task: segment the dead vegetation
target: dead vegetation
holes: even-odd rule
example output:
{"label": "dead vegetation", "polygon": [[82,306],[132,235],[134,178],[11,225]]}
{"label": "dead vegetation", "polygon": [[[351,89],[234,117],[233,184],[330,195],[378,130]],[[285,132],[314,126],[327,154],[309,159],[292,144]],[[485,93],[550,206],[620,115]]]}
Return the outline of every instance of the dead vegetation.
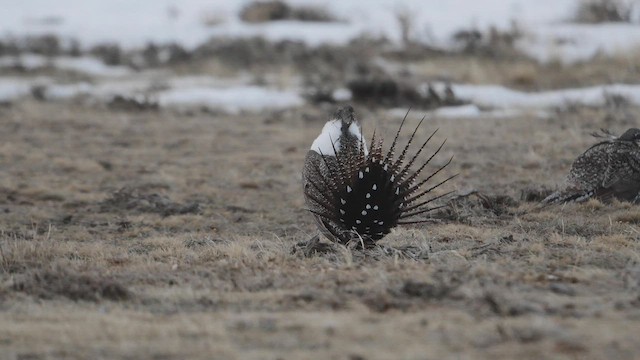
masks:
{"label": "dead vegetation", "polygon": [[[548,119],[527,118],[428,120],[416,136],[423,136],[437,126],[448,138],[443,158],[456,154],[450,173],[457,173],[458,196],[426,225],[396,229],[375,248],[364,250],[326,243],[310,254],[299,246],[315,234],[314,220],[304,211],[299,181],[300,167],[309,144],[322,124],[327,113],[311,107],[259,115],[214,115],[204,112],[182,114],[165,111],[118,110],[48,102],[22,101],[1,110],[5,125],[1,135],[0,155],[4,168],[0,178],[0,333],[4,353],[12,357],[84,358],[102,356],[113,358],[209,358],[320,357],[377,359],[438,357],[503,358],[633,358],[640,350],[635,340],[640,312],[640,217],[636,208],[628,203],[603,204],[596,201],[545,208],[536,207],[538,199],[562,180],[574,156],[594,141],[588,134],[599,128],[624,129],[607,123],[607,109],[580,107]],[[363,109],[365,133],[389,134],[401,121],[381,111]],[[629,105],[624,109],[635,116],[639,110]]]}
{"label": "dead vegetation", "polygon": [[15,280],[13,284],[13,290],[27,294],[36,298],[48,300],[53,299],[57,296],[61,296],[73,301],[94,301],[109,300],[113,301],[126,300],[130,297],[130,291],[119,283],[107,277],[94,273],[71,271],[60,269],[53,269],[36,272]]}
{"label": "dead vegetation", "polygon": [[123,187],[115,192],[108,198],[100,203],[100,210],[104,212],[144,213],[158,213],[165,217],[178,214],[184,214],[197,213],[200,205],[196,202],[185,204],[181,204],[173,202],[166,196],[155,192],[148,185],[141,188]]}
{"label": "dead vegetation", "polygon": [[510,29],[502,31],[492,27],[485,31],[474,28],[458,31],[453,35],[453,39],[462,54],[505,59],[521,58],[522,54],[516,49],[516,42],[525,35],[517,23],[513,22]]}
{"label": "dead vegetation", "polygon": [[362,77],[353,80],[347,83],[347,87],[351,93],[353,101],[373,107],[381,106],[384,107],[412,107],[417,109],[426,110],[434,109],[444,106],[457,106],[466,104],[467,102],[456,97],[450,86],[446,86],[445,91],[439,93],[429,84],[424,92],[415,84],[409,82],[396,80],[389,77]]}
{"label": "dead vegetation", "polygon": [[581,23],[594,23],[617,22],[631,22],[638,19],[633,19],[634,9],[638,5],[632,1],[622,0],[583,0],[579,5],[575,17],[575,21]]}
{"label": "dead vegetation", "polygon": [[284,1],[276,0],[270,0],[268,1],[254,1],[246,5],[240,13],[240,17],[243,21],[251,23],[257,23],[270,21],[287,20],[309,21],[318,22],[331,22],[337,20],[324,9],[320,7],[304,6],[292,6]]}

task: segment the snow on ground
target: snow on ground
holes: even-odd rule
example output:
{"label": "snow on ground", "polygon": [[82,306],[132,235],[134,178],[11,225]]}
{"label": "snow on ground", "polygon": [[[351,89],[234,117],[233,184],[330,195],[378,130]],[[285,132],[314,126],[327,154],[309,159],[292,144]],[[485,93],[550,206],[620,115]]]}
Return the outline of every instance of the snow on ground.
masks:
{"label": "snow on ground", "polygon": [[293,21],[280,21],[257,24],[243,23],[239,18],[239,12],[250,0],[211,1],[207,0],[146,0],[133,1],[117,0],[59,0],[53,3],[48,0],[32,0],[20,2],[11,1],[4,4],[0,13],[0,37],[19,38],[29,35],[55,34],[67,40],[76,39],[85,47],[110,42],[126,47],[143,47],[149,42],[163,43],[175,42],[192,49],[211,37],[239,37],[262,36],[271,40],[300,40],[312,46],[328,43],[343,44],[358,36],[382,36],[399,43],[402,37],[398,17],[407,14],[410,23],[409,32],[412,39],[437,47],[453,48],[452,35],[462,29],[477,29],[483,31],[493,26],[499,29],[510,29],[514,23],[528,35],[517,44],[534,58],[545,61],[556,58],[568,62],[588,59],[598,52],[614,53],[620,49],[638,46],[640,27],[636,25],[620,24],[580,25],[567,23],[575,14],[579,0],[391,0],[373,0],[365,2],[358,0],[289,0],[288,4],[322,7],[341,21],[329,23],[320,23]]}
{"label": "snow on ground", "polygon": [[118,80],[104,81],[94,84],[83,82],[63,84],[57,83],[52,79],[43,77],[30,80],[10,77],[0,77],[0,102],[12,101],[31,94],[33,88],[41,86],[43,96],[50,100],[65,100],[83,96],[99,101],[106,102],[117,96],[122,96],[135,99],[144,98],[154,101],[165,107],[204,107],[214,110],[220,110],[231,113],[237,113],[242,111],[257,112],[267,109],[280,109],[294,107],[303,105],[304,100],[297,92],[279,90],[266,87],[240,84],[231,85],[227,79],[225,86],[214,86],[215,78],[208,78],[210,86],[194,85],[203,81],[194,82],[194,77],[175,78],[159,85],[167,89],[155,90],[159,84],[138,79],[134,79],[126,81]]}
{"label": "snow on ground", "polygon": [[[496,85],[476,85],[454,84],[450,87],[459,99],[466,100],[480,107],[496,109],[545,109],[560,108],[569,104],[579,104],[591,106],[600,106],[605,104],[607,96],[616,95],[622,96],[634,104],[640,105],[640,85],[614,84],[571,89],[535,92],[523,92]],[[435,88],[444,86],[440,84]]]}
{"label": "snow on ground", "polygon": [[479,117],[482,115],[482,111],[477,105],[473,104],[457,106],[451,106],[443,107],[436,109],[433,113],[435,116],[442,117],[460,118]]}
{"label": "snow on ground", "polygon": [[[413,40],[445,49],[455,48],[452,37],[457,31],[475,29],[483,31],[491,27],[507,30],[516,25],[525,35],[516,45],[526,54],[541,62],[560,61],[568,64],[589,59],[598,54],[632,54],[640,48],[640,26],[633,24],[570,24],[580,0],[373,0],[365,2],[358,0],[287,0],[292,6],[315,6],[324,8],[338,20],[334,22],[279,21],[248,25],[239,19],[240,10],[252,0],[152,0],[127,1],[75,0],[30,0],[21,2],[10,1],[3,5],[0,15],[0,39],[23,39],[32,35],[56,34],[65,46],[77,39],[82,50],[97,44],[114,43],[126,48],[142,48],[150,42],[162,43],[175,42],[191,50],[212,37],[244,37],[261,36],[269,40],[300,40],[311,46],[326,44],[345,44],[352,39],[363,35],[371,37],[383,36],[399,44],[402,38],[399,17],[406,16],[409,21],[409,34]],[[17,57],[0,56],[0,67],[19,67],[32,70],[52,67],[96,77],[91,82],[61,83],[45,78],[32,79],[0,78],[0,101],[7,101],[29,95],[34,86],[44,86],[44,96],[50,99],[67,99],[79,96],[86,96],[103,101],[117,95],[128,96],[153,96],[163,106],[203,106],[234,112],[298,106],[304,103],[299,89],[276,89],[252,85],[251,76],[223,80],[209,77],[176,77],[170,74],[159,74],[149,71],[137,72],[125,67],[109,66],[92,57],[47,57],[31,54],[23,54]],[[612,85],[532,93],[524,93],[499,86],[454,84],[452,88],[457,97],[468,100],[470,105],[438,109],[433,114],[444,117],[506,116],[516,111],[542,111],[572,103],[592,105],[602,104],[608,92],[622,95],[640,105],[640,85]],[[336,100],[348,100],[350,95],[347,89],[337,89],[333,95]],[[640,3],[635,12],[640,14]]]}
{"label": "snow on ground", "polygon": [[23,54],[18,56],[0,56],[0,68],[5,67],[14,67],[18,66],[28,70],[34,70],[49,67],[54,67],[63,70],[67,70],[94,76],[115,77],[128,75],[132,72],[126,67],[122,66],[110,66],[105,64],[99,59],[87,56],[79,57],[69,57],[65,56],[48,58],[37,54]]}
{"label": "snow on ground", "polygon": [[[146,96],[165,107],[205,107],[235,113],[242,111],[257,112],[266,109],[280,109],[300,106],[304,104],[304,100],[299,91],[276,89],[270,87],[251,85],[250,78],[222,79],[207,76],[199,77],[190,76],[169,78],[159,82],[155,77],[140,76],[136,78],[124,79],[113,78],[94,83],[82,82],[61,84],[50,78],[44,77],[29,79],[10,77],[0,77],[0,102],[10,101],[29,95],[34,87],[42,87],[45,98],[53,100],[62,100],[82,96],[87,96],[99,101],[107,101],[116,96],[133,97]],[[533,112],[538,113],[577,104],[591,106],[603,106],[611,95],[623,96],[633,104],[640,106],[640,85],[617,84],[537,92],[523,92],[496,85],[449,84],[451,89],[458,99],[466,101],[468,105],[439,108],[431,113],[436,116],[449,118],[476,117],[494,117],[511,116],[524,112]],[[342,101],[350,99],[350,92],[346,89],[337,89],[337,95]],[[438,92],[443,93],[446,86],[443,82],[429,84]],[[423,92],[427,88],[428,84],[423,84]]]}
{"label": "snow on ground", "polygon": [[9,77],[0,77],[0,103],[9,102],[13,100],[26,95],[29,94],[32,84],[25,80],[17,78]]}
{"label": "snow on ground", "polygon": [[[640,85],[617,84],[537,92],[523,92],[496,85],[449,84],[458,99],[469,102],[469,104],[460,106],[442,107],[430,112],[431,115],[444,118],[506,117],[516,116],[525,113],[544,116],[547,110],[561,109],[570,105],[601,106],[605,104],[608,97],[615,95],[621,96],[634,105],[640,106]],[[437,92],[443,93],[446,85],[442,83],[430,84]],[[403,116],[402,109],[391,109],[390,114],[394,116]],[[424,89],[429,85],[425,84]]]}
{"label": "snow on ground", "polygon": [[230,113],[237,113],[241,111],[245,111],[258,112],[265,109],[279,109],[300,106],[305,102],[297,93],[285,91],[281,91],[255,86],[239,86],[235,87],[216,88],[208,87],[200,87],[172,89],[161,92],[158,96],[160,106],[203,106],[212,109],[221,109]]}
{"label": "snow on ground", "polygon": [[96,88],[90,84],[85,82],[79,82],[81,83],[67,84],[59,84],[43,85],[45,98],[53,100],[64,100],[73,98],[78,96],[85,95],[93,96],[97,97]]}
{"label": "snow on ground", "polygon": [[[466,105],[442,107],[427,113],[427,117],[448,118],[456,119],[467,118],[505,118],[519,116],[526,114],[532,114],[539,117],[545,117],[549,115],[546,112],[541,110],[519,109],[514,108],[504,109],[500,109],[482,110],[478,105],[472,104],[468,104]],[[399,118],[403,118],[407,112],[407,108],[393,108],[388,111],[389,116]]]}

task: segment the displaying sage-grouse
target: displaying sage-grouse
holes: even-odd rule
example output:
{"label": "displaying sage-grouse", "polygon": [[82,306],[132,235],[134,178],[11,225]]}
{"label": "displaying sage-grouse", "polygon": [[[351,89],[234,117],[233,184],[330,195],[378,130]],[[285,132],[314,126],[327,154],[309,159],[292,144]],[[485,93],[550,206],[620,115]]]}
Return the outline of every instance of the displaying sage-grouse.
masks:
{"label": "displaying sage-grouse", "polygon": [[[618,137],[605,132],[611,138],[598,143],[592,146],[575,160],[567,177],[565,188],[549,196],[543,200],[543,204],[554,204],[570,202],[582,202],[594,197],[606,202],[615,199],[626,201],[638,202],[640,190],[640,129],[631,128]],[[594,136],[603,137],[600,135],[594,134]]]}
{"label": "displaying sage-grouse", "polygon": [[346,244],[353,240],[365,246],[370,246],[390,232],[392,228],[400,224],[422,223],[429,220],[415,217],[442,207],[429,205],[451,192],[432,197],[426,198],[429,193],[454,177],[453,176],[427,187],[427,182],[449,165],[452,158],[438,168],[426,178],[418,180],[418,176],[422,173],[426,166],[443,147],[444,141],[425,162],[414,171],[410,169],[436,131],[430,135],[411,158],[405,163],[409,146],[413,140],[420,124],[416,128],[399,156],[395,159],[395,147],[406,116],[403,120],[388,151],[384,155],[382,149],[382,139],[376,140],[375,130],[368,149],[362,135],[360,125],[351,106],[346,106],[339,109],[335,114],[324,126],[320,134],[313,143],[306,157],[303,169],[303,189],[308,210],[314,214],[319,230],[332,241]]}

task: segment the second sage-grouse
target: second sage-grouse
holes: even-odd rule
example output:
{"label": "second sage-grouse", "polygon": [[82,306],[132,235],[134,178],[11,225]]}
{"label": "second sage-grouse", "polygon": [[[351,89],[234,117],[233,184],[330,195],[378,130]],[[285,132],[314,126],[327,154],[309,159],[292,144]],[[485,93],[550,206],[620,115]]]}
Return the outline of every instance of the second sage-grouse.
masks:
{"label": "second sage-grouse", "polygon": [[592,146],[575,160],[567,177],[565,188],[549,196],[543,200],[543,204],[554,204],[570,202],[580,202],[595,198],[605,201],[609,201],[613,199],[636,202],[640,201],[640,129],[631,128],[618,137],[605,132],[611,138],[598,143]]}
{"label": "second sage-grouse", "polygon": [[415,216],[441,208],[430,204],[450,193],[427,197],[432,191],[452,178],[450,177],[427,187],[427,182],[449,165],[451,158],[424,179],[417,179],[426,166],[443,147],[444,141],[426,161],[414,171],[410,169],[435,132],[430,135],[413,155],[406,161],[408,149],[416,134],[419,124],[399,156],[395,158],[395,147],[406,116],[403,120],[388,151],[383,155],[382,139],[376,139],[375,130],[368,148],[362,134],[360,125],[351,106],[346,106],[339,109],[335,114],[324,126],[320,134],[313,143],[306,157],[303,169],[303,189],[308,210],[313,213],[320,231],[332,241],[346,244],[353,240],[365,246],[370,246],[390,232],[392,228],[400,224],[422,223],[429,220]]}

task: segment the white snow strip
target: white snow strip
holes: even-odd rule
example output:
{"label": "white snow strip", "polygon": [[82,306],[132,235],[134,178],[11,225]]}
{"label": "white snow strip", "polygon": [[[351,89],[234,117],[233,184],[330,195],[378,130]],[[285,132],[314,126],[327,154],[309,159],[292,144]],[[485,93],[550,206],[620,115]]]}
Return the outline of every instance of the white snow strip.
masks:
{"label": "white snow strip", "polygon": [[26,54],[18,56],[0,56],[0,67],[4,68],[13,67],[22,67],[27,70],[32,70],[41,68],[46,67],[48,62],[46,57],[42,56],[33,54]]}
{"label": "white snow strip", "polygon": [[[0,102],[13,101],[30,94],[33,86],[44,86],[44,94],[47,99],[56,100],[64,100],[80,96],[87,96],[100,101],[107,101],[118,95],[127,97],[146,96],[158,99],[160,106],[203,106],[213,109],[218,109],[232,113],[243,111],[257,112],[266,109],[282,109],[292,107],[301,106],[304,102],[303,98],[295,92],[289,91],[280,91],[263,87],[244,85],[238,85],[223,87],[210,87],[206,86],[192,87],[179,86],[160,91],[154,91],[152,83],[138,79],[104,81],[97,84],[92,84],[84,82],[63,84],[55,83],[48,78],[24,79],[5,77],[0,77]],[[185,85],[191,82],[187,79],[176,78],[167,82]]]}
{"label": "white snow strip", "polygon": [[130,74],[131,72],[127,67],[121,66],[111,66],[104,64],[101,60],[91,57],[55,57],[49,58],[35,54],[23,54],[19,56],[4,56],[0,57],[0,67],[8,67],[21,66],[28,70],[34,70],[50,66],[56,68],[90,75],[106,77],[122,77]]}
{"label": "white snow strip", "polygon": [[605,85],[582,88],[535,92],[523,92],[496,85],[469,85],[455,84],[451,86],[454,93],[460,99],[469,101],[474,104],[483,107],[502,109],[520,108],[537,109],[546,109],[566,106],[568,104],[579,104],[597,106],[605,104],[607,95],[617,94],[623,96],[633,103],[640,105],[640,85],[631,85],[623,84]]}
{"label": "white snow strip", "polygon": [[110,66],[95,58],[85,57],[71,58],[73,57],[61,57],[54,60],[54,66],[61,69],[66,70],[74,71],[96,76],[113,77],[119,77],[128,75],[132,72],[127,67],[121,66]]}
{"label": "white snow strip", "polygon": [[59,84],[46,86],[45,91],[45,98],[53,100],[64,100],[73,98],[82,95],[94,95],[95,86],[85,82],[70,84]]}
{"label": "white snow strip", "polygon": [[101,101],[109,100],[118,95],[130,97],[147,94],[151,84],[139,79],[133,79],[131,80],[119,80],[105,81],[95,84],[84,82],[62,84],[50,82],[46,83],[39,83],[44,86],[45,90],[44,94],[47,99],[54,100],[65,100],[80,96],[88,96]]}
{"label": "white snow strip", "polygon": [[340,102],[345,102],[351,100],[352,96],[352,92],[349,89],[345,88],[337,88],[339,89],[335,89],[332,93],[332,97],[335,101]]}
{"label": "white snow strip", "polygon": [[8,102],[29,94],[32,85],[28,82],[20,79],[8,78],[0,78],[0,102]]}
{"label": "white snow strip", "polygon": [[[471,104],[467,105],[444,107],[436,109],[427,113],[427,118],[435,117],[439,118],[454,119],[483,118],[507,118],[532,114],[538,117],[543,118],[548,117],[547,113],[539,110],[507,108],[508,109],[501,109],[481,110],[478,106]],[[395,108],[388,111],[389,116],[397,118],[404,118],[407,110],[406,108]]]}
{"label": "white snow strip", "polygon": [[169,89],[158,94],[158,99],[161,106],[205,106],[214,109],[222,109],[231,113],[237,113],[243,110],[256,112],[265,109],[279,109],[293,107],[302,105],[304,101],[297,93],[286,91],[279,91],[256,86],[236,86],[238,87],[216,88],[204,87],[182,88]]}
{"label": "white snow strip", "polygon": [[443,107],[436,109],[433,113],[434,115],[440,117],[450,117],[454,118],[459,117],[478,117],[481,115],[481,111],[477,106],[473,104],[468,104],[470,105],[456,106],[447,107]]}
{"label": "white snow strip", "polygon": [[[564,107],[575,104],[590,106],[601,106],[605,104],[608,96],[616,95],[624,97],[633,104],[640,106],[640,85],[617,84],[536,92],[524,92],[511,89],[498,85],[485,85],[451,84],[451,88],[457,98],[469,102],[467,105],[439,108],[431,112],[430,115],[446,118],[501,117],[510,117],[533,113],[538,116],[545,117],[546,111]],[[389,110],[390,115],[396,117],[403,117],[407,110],[398,108]],[[445,87],[444,83],[432,83],[431,86],[438,92],[443,92]]]}

